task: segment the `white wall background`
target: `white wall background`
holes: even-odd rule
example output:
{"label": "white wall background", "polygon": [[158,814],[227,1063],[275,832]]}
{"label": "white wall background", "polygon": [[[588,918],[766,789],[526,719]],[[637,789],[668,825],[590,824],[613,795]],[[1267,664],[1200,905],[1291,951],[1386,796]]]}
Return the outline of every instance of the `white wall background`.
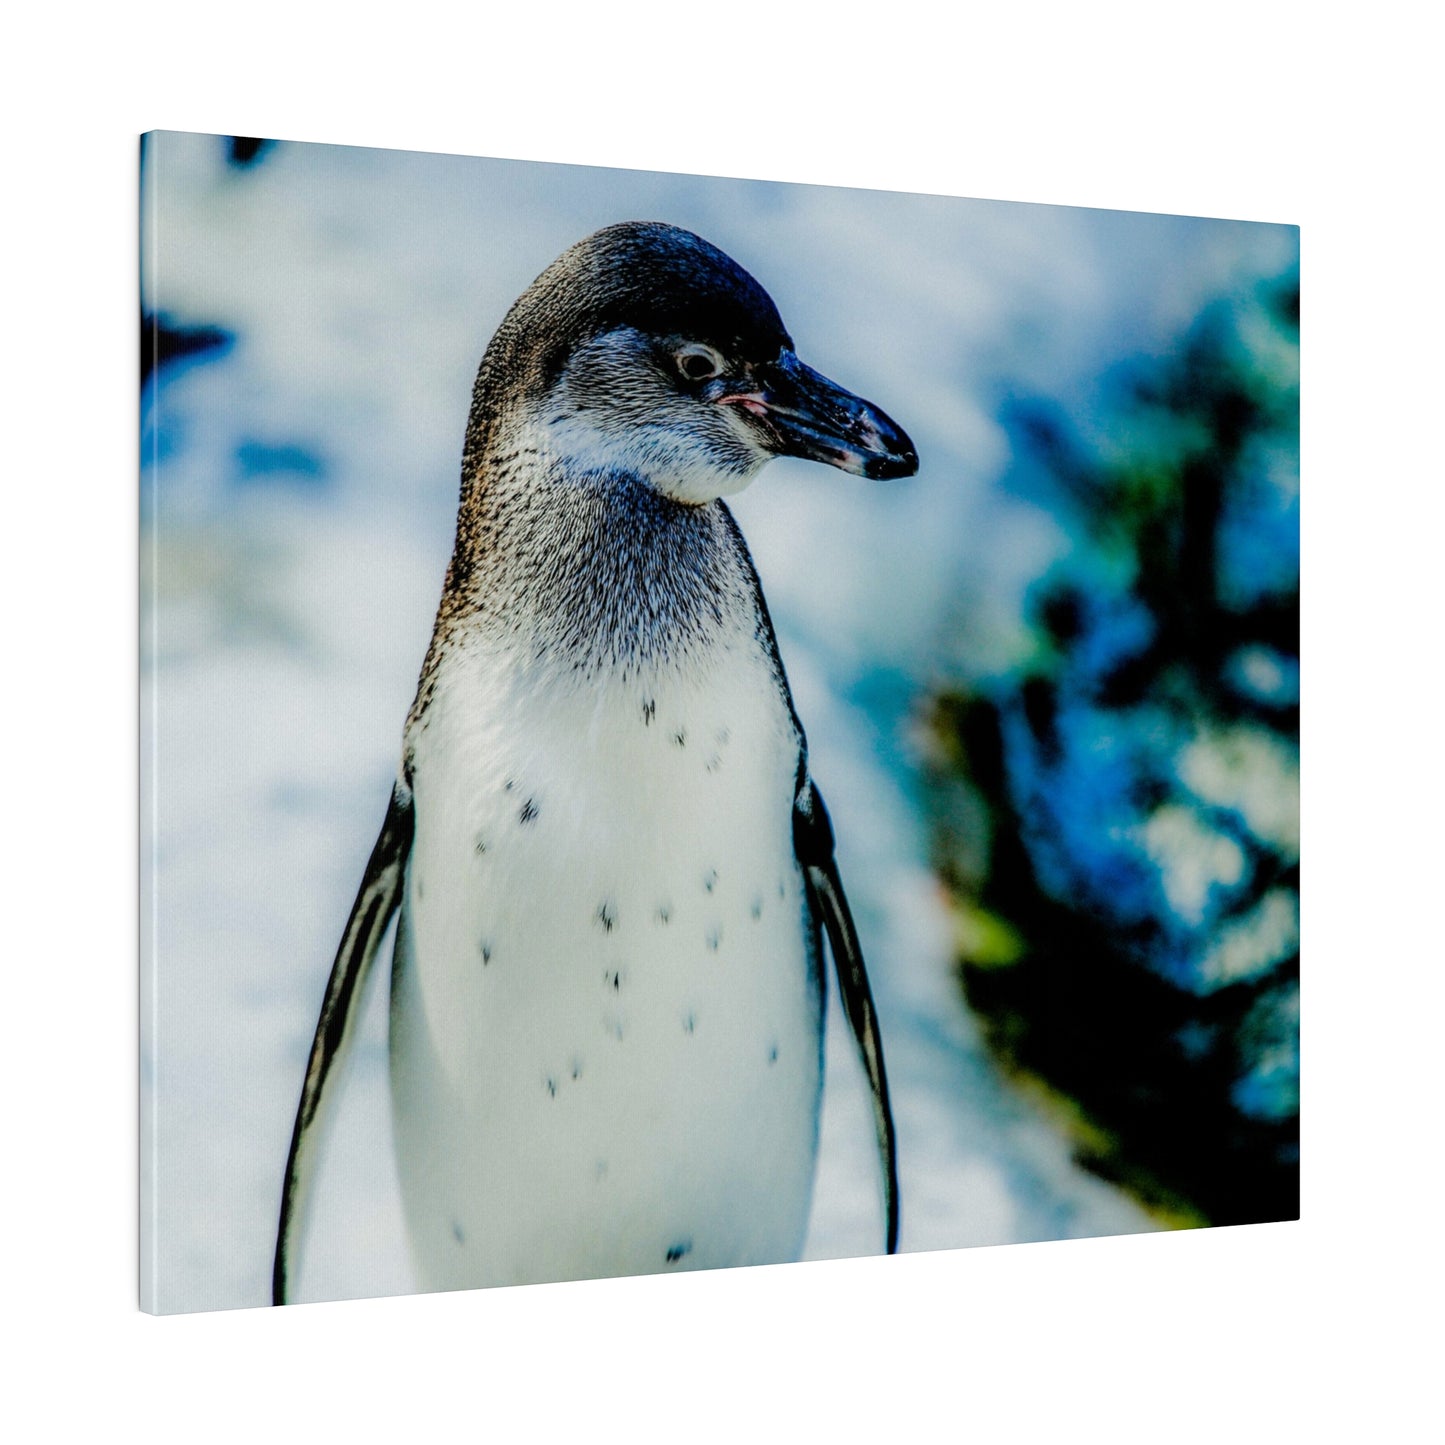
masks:
{"label": "white wall background", "polygon": [[[1439,948],[1427,907],[1438,848],[1414,814],[1439,730],[1428,684],[1437,648],[1407,625],[1430,614],[1440,470],[1436,450],[1440,276],[1433,212],[1436,88],[1415,7],[1385,2],[1361,18],[1300,21],[1294,5],[1017,5],[985,15],[905,2],[870,12],[630,5],[472,14],[421,0],[399,12],[262,4],[243,9],[152,4],[143,11],[26,11],[9,21],[5,64],[7,564],[1,571],[11,687],[5,718],[10,807],[4,1072],[9,1325],[4,1416],[23,1438],[89,1438],[102,1429],[167,1440],[467,1434],[489,1439],[790,1437],[1219,1439],[1416,1438],[1428,1420],[1432,1279],[1438,1279],[1434,1167]],[[1307,729],[1305,1220],[1298,1224],[723,1274],[156,1320],[135,1313],[134,930],[134,134],[155,126],[1295,222],[1304,226]],[[1389,975],[1400,1012],[1372,1019],[1347,987],[1350,968]],[[1389,718],[1357,699],[1398,698]]]}

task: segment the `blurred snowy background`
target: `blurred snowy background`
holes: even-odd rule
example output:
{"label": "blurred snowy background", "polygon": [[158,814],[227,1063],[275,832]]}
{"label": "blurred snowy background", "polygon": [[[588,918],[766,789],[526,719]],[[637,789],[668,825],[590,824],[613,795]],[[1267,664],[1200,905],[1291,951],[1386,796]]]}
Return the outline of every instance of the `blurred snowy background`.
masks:
{"label": "blurred snowy background", "polygon": [[[285,1149],[322,985],[384,807],[450,547],[463,428],[477,360],[511,301],[559,251],[597,227],[623,219],[662,219],[700,232],[759,277],[809,362],[894,415],[919,445],[921,473],[906,483],[867,484],[803,462],[776,461],[734,506],[759,568],[838,841],[882,1019],[900,1143],[905,1250],[1097,1235],[1288,1212],[1297,1081],[1298,662],[1288,623],[1299,573],[1291,308],[1299,240],[1289,227],[162,133],[146,138],[142,176],[142,533],[143,881],[143,1266],[153,1307],[172,1312],[265,1303]],[[335,1299],[411,1288],[390,1158],[383,987],[376,987],[316,1203],[301,1296]],[[873,1252],[882,1237],[871,1129],[859,1070],[834,1011],[810,1259]],[[1071,1020],[1108,1020],[1109,1087],[1047,1000],[1066,996]],[[1246,1181],[1225,1205],[1190,1187],[1190,1159]],[[1187,628],[1179,618],[1254,619],[1264,605],[1271,625]],[[1159,580],[1179,576],[1220,593],[1217,608]]]}

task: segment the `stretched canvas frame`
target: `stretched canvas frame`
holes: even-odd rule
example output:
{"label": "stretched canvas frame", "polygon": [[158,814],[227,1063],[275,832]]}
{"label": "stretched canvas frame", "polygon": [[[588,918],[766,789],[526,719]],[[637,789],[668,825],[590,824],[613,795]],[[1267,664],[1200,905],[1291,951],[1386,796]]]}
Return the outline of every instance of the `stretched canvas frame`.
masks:
{"label": "stretched canvas frame", "polygon": [[[373,839],[449,557],[464,423],[477,361],[510,303],[564,247],[612,221],[661,219],[702,234],[758,276],[817,365],[887,407],[919,445],[919,477],[870,488],[800,461],[776,462],[735,504],[770,603],[865,943],[895,1090],[905,1250],[1289,1217],[1297,1212],[1298,667],[1297,234],[1294,228],[159,133],[146,138],[142,169],[142,1303],[157,1312],[265,1303],[290,1123],[325,977]],[[319,1184],[303,1298],[392,1293],[411,1289],[388,1140],[384,987],[375,988]],[[868,1100],[833,998],[821,1148],[806,1258],[876,1252],[882,1235]]]}

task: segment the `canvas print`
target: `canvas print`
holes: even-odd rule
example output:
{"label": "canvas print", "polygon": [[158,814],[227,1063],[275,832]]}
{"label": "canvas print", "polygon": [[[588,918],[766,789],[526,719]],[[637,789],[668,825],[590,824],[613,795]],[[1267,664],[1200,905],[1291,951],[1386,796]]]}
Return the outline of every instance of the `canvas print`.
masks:
{"label": "canvas print", "polygon": [[1292,227],[158,131],[141,140],[141,1305],[164,1313],[646,1274],[1297,1218],[1299,1157],[1299,241]]}

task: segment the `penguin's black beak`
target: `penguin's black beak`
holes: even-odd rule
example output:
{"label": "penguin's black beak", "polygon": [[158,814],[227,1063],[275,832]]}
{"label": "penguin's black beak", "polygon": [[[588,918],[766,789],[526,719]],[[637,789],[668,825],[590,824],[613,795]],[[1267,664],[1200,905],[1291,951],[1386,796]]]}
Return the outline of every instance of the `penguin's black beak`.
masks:
{"label": "penguin's black beak", "polygon": [[723,395],[718,401],[743,407],[759,424],[773,453],[820,461],[855,475],[877,480],[911,477],[918,469],[917,451],[908,436],[879,408],[834,383],[804,363],[789,349],[782,352],[778,360],[754,370],[751,390]]}

